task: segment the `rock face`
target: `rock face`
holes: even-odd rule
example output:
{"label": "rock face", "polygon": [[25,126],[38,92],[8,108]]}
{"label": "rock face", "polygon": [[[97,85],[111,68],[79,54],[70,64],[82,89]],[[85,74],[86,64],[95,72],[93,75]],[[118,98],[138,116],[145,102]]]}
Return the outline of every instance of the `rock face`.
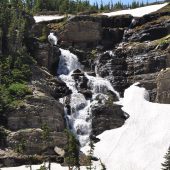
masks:
{"label": "rock face", "polygon": [[98,45],[101,45],[106,49],[112,48],[115,44],[120,42],[122,40],[123,36],[123,29],[124,27],[128,27],[131,21],[132,17],[128,15],[126,16],[109,17],[105,16],[77,16],[69,19],[69,21],[65,24],[64,29],[60,34],[58,38],[62,40],[62,44],[73,46],[79,48],[92,48]]}
{"label": "rock face", "polygon": [[44,154],[51,155],[55,155],[54,150],[54,146],[63,147],[67,144],[67,138],[64,133],[60,132],[54,132],[56,131],[50,132],[49,131],[47,135],[45,131],[45,130],[40,129],[36,128],[38,129],[28,129],[20,130],[16,132],[12,132],[9,134],[7,139],[8,145],[9,146],[15,150],[22,152],[22,148],[24,153],[24,154],[28,154],[31,155],[36,154],[40,155],[46,153]]}
{"label": "rock face", "polygon": [[10,130],[15,131],[20,129],[33,128],[41,128],[46,123],[51,131],[55,131],[62,132],[65,127],[63,118],[64,116],[64,110],[62,105],[57,101],[54,98],[47,96],[43,93],[38,91],[34,91],[34,96],[29,98],[26,102],[25,106],[23,106],[23,108],[18,109],[7,115],[8,127]]}
{"label": "rock face", "polygon": [[127,41],[133,41],[138,42],[151,41],[162,38],[163,37],[169,34],[170,32],[170,21],[168,20],[164,20],[166,21],[157,22],[159,23],[154,23],[155,24],[151,26],[148,24],[152,24],[153,22],[149,23],[146,23],[146,25],[142,26],[142,29],[136,29],[129,31],[126,32],[125,36]]}
{"label": "rock face", "polygon": [[100,40],[101,40],[101,27],[100,23],[91,21],[82,21],[76,22],[72,21],[74,22],[68,22],[68,23],[65,28],[65,32],[64,30],[62,40],[69,42],[74,42],[72,43],[80,42],[80,43],[85,41],[86,42],[96,42]]}
{"label": "rock face", "polygon": [[157,92],[156,101],[160,103],[164,103],[169,104],[170,102],[170,86],[169,88],[170,80],[170,70],[169,68],[165,70],[162,70],[159,74],[157,78]]}
{"label": "rock face", "polygon": [[36,59],[39,66],[42,66],[46,68],[54,75],[56,75],[57,71],[57,67],[56,66],[58,65],[59,61],[59,57],[61,54],[61,53],[58,47],[56,46],[50,46],[50,44],[44,43],[39,43],[38,48],[36,51]]}

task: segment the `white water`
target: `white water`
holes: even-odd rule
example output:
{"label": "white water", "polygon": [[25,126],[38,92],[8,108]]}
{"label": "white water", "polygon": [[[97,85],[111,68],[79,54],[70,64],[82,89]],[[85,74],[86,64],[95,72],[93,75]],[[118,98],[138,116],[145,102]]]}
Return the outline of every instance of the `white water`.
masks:
{"label": "white water", "polygon": [[49,41],[51,45],[57,45],[58,40],[56,36],[55,37],[54,33],[50,33],[48,36],[48,41]]}
{"label": "white water", "polygon": [[[88,80],[88,85],[93,94],[93,95],[92,99],[86,99],[83,94],[79,93],[76,87],[76,83],[72,76],[74,70],[78,69],[82,70],[81,64],[79,62],[77,56],[71,53],[67,50],[60,49],[61,53],[58,70],[57,71],[58,74],[60,79],[64,81],[68,87],[72,90],[72,94],[70,96],[70,100],[71,112],[70,116],[67,112],[67,110],[65,107],[66,113],[66,118],[68,126],[70,127],[72,131],[76,136],[82,146],[86,145],[89,140],[89,137],[91,133],[92,129],[91,125],[92,123],[91,106],[96,104],[99,97],[101,101],[104,102],[107,100],[107,92],[110,91],[114,92],[119,98],[119,94],[114,90],[109,81],[100,77],[96,77],[90,76],[86,73],[84,73]],[[67,97],[64,98],[60,100],[63,104],[65,104],[66,100]]]}

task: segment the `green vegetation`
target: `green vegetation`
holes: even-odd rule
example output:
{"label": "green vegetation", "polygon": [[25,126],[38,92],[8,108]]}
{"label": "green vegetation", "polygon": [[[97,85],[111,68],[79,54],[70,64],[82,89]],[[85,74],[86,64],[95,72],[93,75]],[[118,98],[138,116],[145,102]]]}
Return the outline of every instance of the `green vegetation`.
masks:
{"label": "green vegetation", "polygon": [[26,139],[25,141],[24,137],[22,137],[18,144],[16,146],[15,151],[19,153],[24,153],[25,151],[26,143]]}
{"label": "green vegetation", "polygon": [[10,94],[17,97],[17,98],[21,98],[25,96],[25,95],[32,94],[32,91],[24,84],[18,83],[14,83],[10,85],[8,89]]}
{"label": "green vegetation", "polygon": [[36,170],[47,170],[47,169],[45,165],[41,165],[39,169]]}
{"label": "green vegetation", "polygon": [[0,120],[0,124],[3,124],[5,120],[5,112],[12,108],[18,107],[23,105],[25,96],[31,94],[31,90],[27,87],[28,82],[32,76],[31,65],[35,63],[34,59],[30,54],[27,47],[26,40],[29,39],[29,29],[31,21],[28,14],[23,10],[22,1],[16,1],[12,0],[10,5],[8,1],[4,0],[0,2]]}
{"label": "green vegetation", "polygon": [[75,168],[80,169],[79,158],[79,143],[77,139],[75,137],[73,133],[68,130],[65,130],[65,132],[67,135],[67,140],[68,142],[66,147],[65,148],[66,153],[65,156],[65,163],[68,165],[69,169],[70,170],[74,168],[72,167],[77,167]]}
{"label": "green vegetation", "polygon": [[163,166],[162,170],[170,170],[170,146],[168,150],[168,151],[165,156],[165,162],[161,165]]}
{"label": "green vegetation", "polygon": [[5,147],[6,143],[6,140],[7,134],[4,128],[2,127],[0,127],[0,145],[1,147]]}
{"label": "green vegetation", "polygon": [[92,140],[90,140],[89,144],[90,148],[88,157],[89,161],[89,166],[86,167],[87,170],[94,170],[97,168],[93,166],[92,157],[93,157],[94,149],[94,144]]}
{"label": "green vegetation", "polygon": [[48,140],[51,140],[49,139],[50,135],[50,129],[47,124],[43,124],[41,128],[43,130],[42,135],[42,137],[43,141],[48,142]]}

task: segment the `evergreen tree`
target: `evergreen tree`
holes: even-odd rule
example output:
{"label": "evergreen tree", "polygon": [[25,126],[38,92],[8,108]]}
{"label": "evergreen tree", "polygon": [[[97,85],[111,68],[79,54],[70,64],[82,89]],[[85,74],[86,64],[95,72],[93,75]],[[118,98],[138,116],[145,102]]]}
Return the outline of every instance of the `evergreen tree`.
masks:
{"label": "evergreen tree", "polygon": [[101,0],[100,10],[103,11],[104,9],[103,1]]}
{"label": "evergreen tree", "polygon": [[67,134],[67,138],[68,142],[66,147],[65,149],[66,153],[65,156],[65,163],[68,165],[69,169],[70,170],[72,170],[74,166],[75,167],[79,169],[80,169],[79,158],[79,143],[75,137],[73,133],[68,130],[65,130],[66,134]]}
{"label": "evergreen tree", "polygon": [[168,150],[168,151],[165,156],[165,162],[163,163],[162,164],[163,167],[162,170],[170,170],[170,146]]}
{"label": "evergreen tree", "polygon": [[89,166],[86,167],[87,170],[95,170],[95,167],[93,167],[92,156],[93,158],[94,148],[94,144],[92,140],[90,138],[89,146],[90,148],[88,158],[89,156]]}

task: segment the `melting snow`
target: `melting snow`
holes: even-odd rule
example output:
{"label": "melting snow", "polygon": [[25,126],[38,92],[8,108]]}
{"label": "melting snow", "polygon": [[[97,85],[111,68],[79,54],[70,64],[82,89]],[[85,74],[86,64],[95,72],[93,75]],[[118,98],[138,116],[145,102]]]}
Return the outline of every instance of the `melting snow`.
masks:
{"label": "melting snow", "polygon": [[101,140],[100,142],[96,144],[95,151],[95,155],[101,158],[101,159],[107,167],[108,170],[161,170],[161,165],[164,161],[163,157],[168,150],[170,143],[170,105],[154,103],[147,101],[149,96],[147,91],[143,88],[138,87],[135,83],[125,91],[124,98],[120,100],[119,104],[123,105],[123,110],[130,115],[129,119],[126,121],[125,125],[120,128],[112,130],[106,131],[98,136]]}
{"label": "melting snow", "polygon": [[106,13],[102,13],[102,15],[106,15],[110,17],[112,16],[123,15],[129,14],[135,17],[141,17],[145,15],[156,11],[162,8],[167,5],[168,5],[168,3],[164,3],[164,4],[151,5],[147,6],[134,9],[123,10],[114,12]]}
{"label": "melting snow", "polygon": [[34,16],[34,19],[36,23],[43,22],[43,21],[47,21],[58,20],[64,18],[64,16],[54,15],[41,15],[39,16]]}

